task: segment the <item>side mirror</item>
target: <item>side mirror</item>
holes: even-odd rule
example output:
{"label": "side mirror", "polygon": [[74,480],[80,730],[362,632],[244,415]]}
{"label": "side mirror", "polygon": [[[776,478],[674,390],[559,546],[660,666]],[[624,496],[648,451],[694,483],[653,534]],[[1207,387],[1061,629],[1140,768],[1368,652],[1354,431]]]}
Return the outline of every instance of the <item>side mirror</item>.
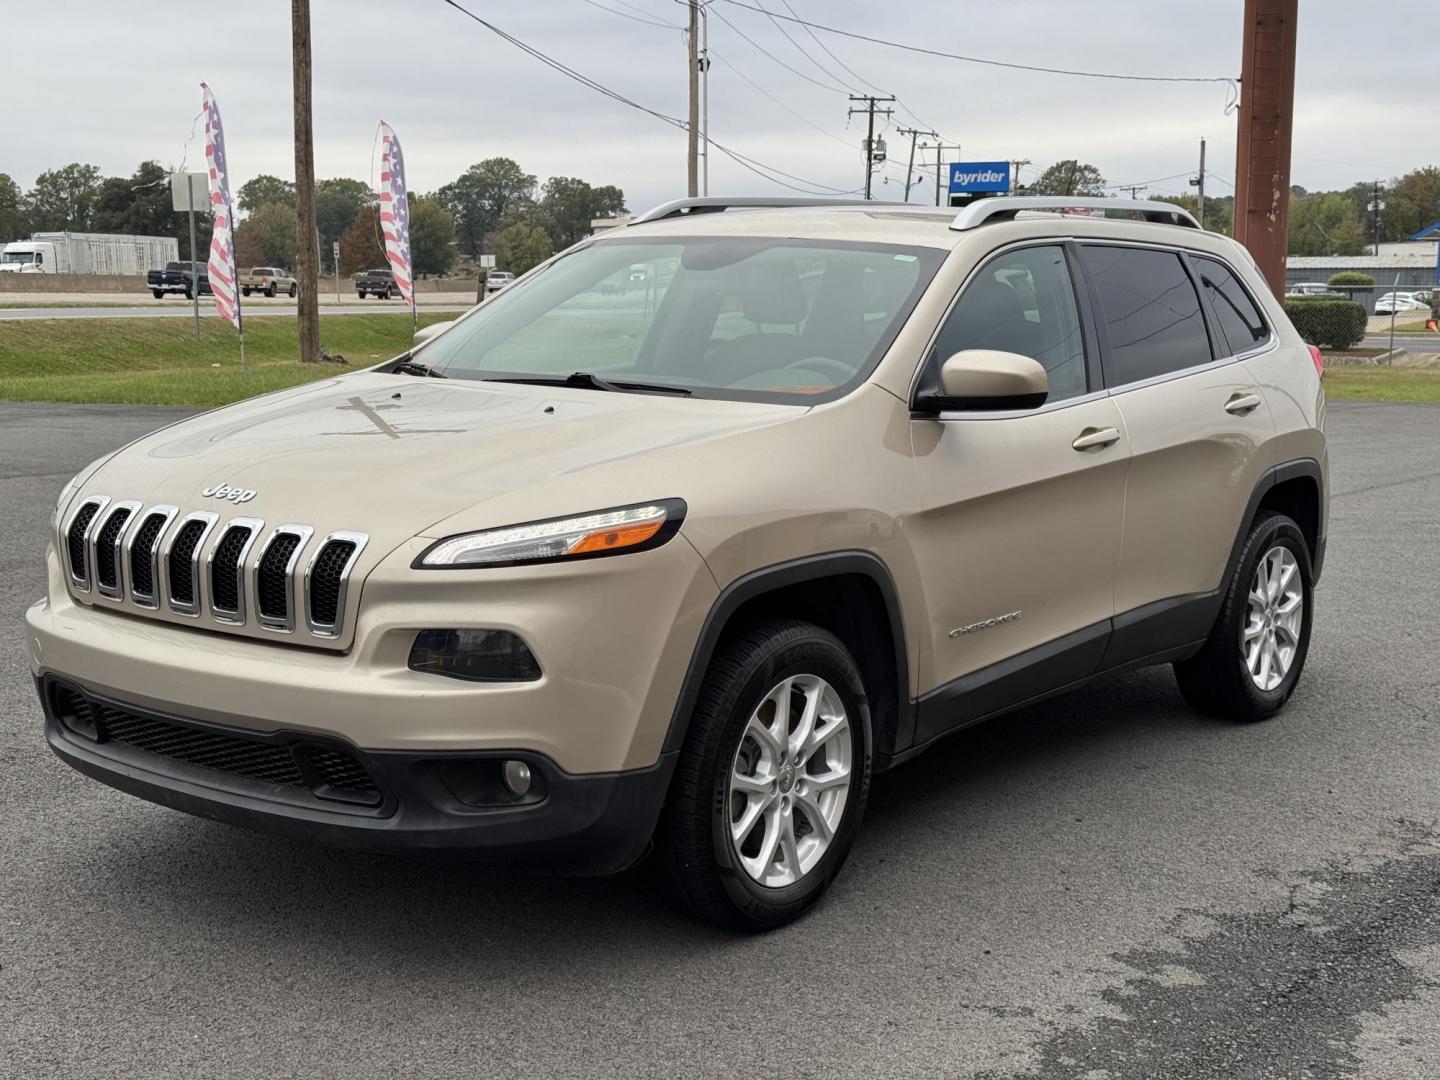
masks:
{"label": "side mirror", "polygon": [[454,324],[455,320],[449,320],[430,324],[417,330],[413,336],[412,345],[417,347],[423,344]]}
{"label": "side mirror", "polygon": [[1008,410],[1036,408],[1044,403],[1048,395],[1048,380],[1044,367],[1032,358],[1014,353],[983,349],[972,349],[955,353],[944,361],[939,373],[939,388],[921,389],[917,397],[917,409],[932,412],[947,410]]}

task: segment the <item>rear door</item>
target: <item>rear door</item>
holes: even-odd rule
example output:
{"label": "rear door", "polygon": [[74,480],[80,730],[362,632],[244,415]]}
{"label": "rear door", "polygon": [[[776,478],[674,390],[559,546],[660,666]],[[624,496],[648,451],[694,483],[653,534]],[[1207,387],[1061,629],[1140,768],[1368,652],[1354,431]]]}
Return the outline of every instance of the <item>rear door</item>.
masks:
{"label": "rear door", "polygon": [[1274,435],[1274,424],[1259,386],[1226,338],[1217,317],[1207,312],[1213,292],[1189,257],[1174,249],[1133,245],[1082,244],[1081,261],[1099,316],[1106,384],[1122,416],[1132,449],[1115,602],[1115,636],[1104,664],[1110,666],[1199,640],[1208,633],[1214,601],[1252,491],[1265,468],[1263,445]]}
{"label": "rear door", "polygon": [[1082,321],[1071,255],[1063,243],[1018,247],[994,256],[972,275],[943,325],[927,363],[934,368],[963,348],[997,349],[1030,356],[1046,367],[1051,395],[1040,409],[1004,412],[950,412],[912,419],[912,440],[923,507],[905,526],[927,590],[929,664],[922,665],[922,698],[916,738],[921,742],[945,730],[1093,673],[1108,641],[1130,450],[1119,408],[1100,389],[1097,342]]}

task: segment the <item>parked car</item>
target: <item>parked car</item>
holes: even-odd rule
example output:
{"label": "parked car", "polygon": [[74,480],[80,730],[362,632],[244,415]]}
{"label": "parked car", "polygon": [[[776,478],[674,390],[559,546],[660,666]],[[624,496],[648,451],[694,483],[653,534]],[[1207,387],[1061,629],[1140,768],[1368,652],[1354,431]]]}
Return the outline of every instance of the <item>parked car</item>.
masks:
{"label": "parked car", "polygon": [[169,261],[162,270],[150,270],[147,275],[147,286],[155,298],[160,299],[170,293],[178,293],[189,299],[193,298],[192,287],[196,279],[192,274],[192,264],[198,277],[199,295],[212,295],[207,264],[202,262],[178,261]]}
{"label": "parked car", "polygon": [[507,271],[491,270],[487,275],[485,289],[487,294],[498,293],[512,283],[515,279],[515,274]]}
{"label": "parked car", "polygon": [[363,272],[356,276],[355,282],[358,298],[363,299],[368,295],[387,300],[399,292],[392,273],[389,269],[376,269]]}
{"label": "parked car", "polygon": [[283,268],[271,267],[257,267],[249,271],[241,273],[237,279],[243,296],[249,296],[252,291],[261,292],[270,297],[275,297],[279,291],[293,298],[297,293],[297,283],[295,278],[287,273]]}
{"label": "parked car", "polygon": [[[452,850],[591,873],[618,871],[648,855],[681,906],[723,926],[763,930],[800,916],[833,881],[859,831],[872,778],[971,724],[1119,671],[1170,664],[1185,700],[1204,714],[1246,723],[1276,715],[1295,690],[1306,659],[1326,541],[1329,491],[1321,355],[1302,341],[1245,251],[1169,203],[999,196],[953,211],[780,200],[681,200],[570,248],[523,290],[508,290],[392,362],[178,421],[88,465],[63,488],[55,511],[46,596],[26,612],[26,637],[51,748],[87,776],[143,798],[230,823],[374,851]],[[593,283],[637,265],[651,267],[660,297],[642,320],[630,296],[594,293]],[[1147,221],[1026,212],[1072,206],[1142,214]],[[80,834],[100,804],[80,800],[70,809]]]}
{"label": "parked car", "polygon": [[1389,292],[1379,297],[1375,304],[1374,313],[1378,315],[1388,315],[1398,313],[1428,311],[1429,305],[1428,300],[1422,300],[1417,294],[1406,292]]}

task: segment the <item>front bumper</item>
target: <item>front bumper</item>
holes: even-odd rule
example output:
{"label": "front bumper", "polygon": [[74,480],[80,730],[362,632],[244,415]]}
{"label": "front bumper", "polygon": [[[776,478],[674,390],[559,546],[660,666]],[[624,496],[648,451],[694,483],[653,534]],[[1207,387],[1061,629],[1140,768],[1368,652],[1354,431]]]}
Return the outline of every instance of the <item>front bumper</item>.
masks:
{"label": "front bumper", "polygon": [[[452,852],[483,860],[541,864],[580,874],[612,873],[632,865],[645,854],[664,800],[676,756],[669,752],[648,768],[605,774],[568,774],[544,756],[528,752],[437,753],[358,750],[299,732],[247,730],[197,721],[98,694],[72,680],[50,676],[36,681],[45,713],[47,742],[57,755],[80,772],[117,789],[164,806],[228,823],[329,845],[383,853]],[[235,772],[236,763],[264,754],[285,756],[285,747],[345,753],[374,785],[357,783],[336,799],[321,784],[285,783],[276,770]],[[497,802],[497,787],[488,781],[504,758],[519,758],[529,764],[536,786],[528,798]],[[68,704],[78,699],[116,721],[114,737],[102,722],[85,735]],[[203,751],[186,753],[187,737],[202,741]],[[147,723],[153,735],[137,738],[132,732]]]}

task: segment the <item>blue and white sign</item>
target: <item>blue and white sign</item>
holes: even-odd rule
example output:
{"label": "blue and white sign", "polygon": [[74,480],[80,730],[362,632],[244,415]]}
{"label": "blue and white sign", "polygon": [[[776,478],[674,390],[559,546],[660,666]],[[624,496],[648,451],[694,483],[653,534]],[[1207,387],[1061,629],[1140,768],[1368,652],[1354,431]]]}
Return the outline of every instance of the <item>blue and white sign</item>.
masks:
{"label": "blue and white sign", "polygon": [[950,163],[950,194],[964,194],[984,192],[1008,192],[1010,185],[1010,164],[1007,160],[998,162]]}

